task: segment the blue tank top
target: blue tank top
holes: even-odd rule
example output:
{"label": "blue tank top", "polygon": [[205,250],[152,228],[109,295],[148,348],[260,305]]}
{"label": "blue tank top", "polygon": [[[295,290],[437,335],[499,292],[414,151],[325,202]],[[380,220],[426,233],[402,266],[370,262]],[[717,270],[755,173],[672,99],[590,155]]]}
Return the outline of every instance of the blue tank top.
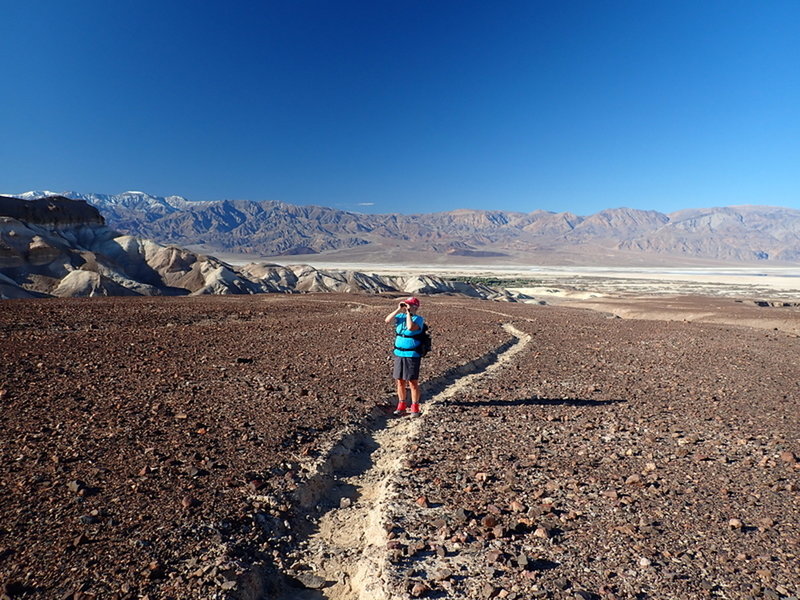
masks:
{"label": "blue tank top", "polygon": [[412,337],[404,337],[407,336],[412,336],[421,334],[424,323],[424,319],[418,315],[412,315],[412,322],[418,326],[418,330],[413,330],[406,329],[406,314],[399,314],[395,316],[395,334],[396,332],[394,355],[400,357],[419,357],[420,355],[413,350],[420,344],[419,340]]}

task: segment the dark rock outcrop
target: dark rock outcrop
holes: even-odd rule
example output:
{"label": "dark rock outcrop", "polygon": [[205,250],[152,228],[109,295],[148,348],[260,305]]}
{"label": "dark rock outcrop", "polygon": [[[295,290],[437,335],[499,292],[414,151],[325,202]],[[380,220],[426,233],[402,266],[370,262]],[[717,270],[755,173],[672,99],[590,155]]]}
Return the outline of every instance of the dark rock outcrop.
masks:
{"label": "dark rock outcrop", "polygon": [[105,221],[98,210],[85,202],[73,200],[62,196],[51,196],[28,201],[12,197],[0,196],[0,215],[35,225],[51,226],[86,225],[104,225]]}

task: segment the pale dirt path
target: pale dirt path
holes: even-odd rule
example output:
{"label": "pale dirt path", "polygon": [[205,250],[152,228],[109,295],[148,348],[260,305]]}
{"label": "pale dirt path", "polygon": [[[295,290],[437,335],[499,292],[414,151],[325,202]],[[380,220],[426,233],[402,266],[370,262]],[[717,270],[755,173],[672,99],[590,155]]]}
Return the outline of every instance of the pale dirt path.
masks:
{"label": "pale dirt path", "polygon": [[756,306],[737,303],[732,299],[716,298],[683,297],[674,299],[666,298],[612,298],[590,301],[575,301],[563,302],[560,306],[586,309],[624,319],[654,320],[667,321],[692,322],[770,330],[778,330],[795,336],[800,335],[800,311],[794,307],[774,307],[760,308]]}
{"label": "pale dirt path", "polygon": [[392,567],[386,558],[386,530],[387,516],[391,511],[396,481],[408,452],[408,442],[419,435],[426,417],[440,409],[441,402],[458,394],[502,368],[529,343],[531,336],[507,324],[503,327],[516,338],[516,342],[498,356],[492,364],[474,373],[463,376],[423,404],[424,412],[421,418],[413,419],[409,417],[390,420],[385,428],[373,432],[371,439],[364,440],[351,460],[352,464],[344,467],[332,494],[334,499],[341,497],[350,498],[351,505],[328,511],[321,518],[316,532],[308,539],[306,557],[313,574],[329,583],[321,589],[299,590],[285,597],[300,600],[394,600],[399,597],[386,588],[387,571]]}
{"label": "pale dirt path", "polygon": [[[792,307],[782,308],[760,308],[751,304],[738,303],[734,300],[725,298],[681,297],[673,299],[665,298],[613,298],[591,301],[571,301],[557,304],[562,307],[589,310],[621,319],[692,322],[780,331],[787,333],[794,337],[800,336],[800,310]],[[509,314],[499,311],[468,306],[461,306],[465,309],[493,314],[517,320],[535,322],[535,319]]]}

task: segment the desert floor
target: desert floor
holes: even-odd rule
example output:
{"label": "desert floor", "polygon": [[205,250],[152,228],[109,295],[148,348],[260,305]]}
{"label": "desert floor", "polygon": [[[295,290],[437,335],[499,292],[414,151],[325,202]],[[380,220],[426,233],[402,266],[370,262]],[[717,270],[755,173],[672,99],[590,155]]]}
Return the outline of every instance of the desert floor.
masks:
{"label": "desert floor", "polygon": [[[451,297],[424,297],[421,312],[433,327],[434,351],[423,363],[424,402],[422,418],[392,417],[391,335],[383,321],[397,298],[329,295],[4,301],[0,307],[0,431],[0,583],[9,598],[186,598],[375,599],[388,598],[788,598],[800,595],[800,365],[797,360],[798,307],[754,304],[760,296],[635,295],[591,289],[592,298],[552,294],[548,305],[500,303]],[[566,302],[591,302],[592,310]]]}

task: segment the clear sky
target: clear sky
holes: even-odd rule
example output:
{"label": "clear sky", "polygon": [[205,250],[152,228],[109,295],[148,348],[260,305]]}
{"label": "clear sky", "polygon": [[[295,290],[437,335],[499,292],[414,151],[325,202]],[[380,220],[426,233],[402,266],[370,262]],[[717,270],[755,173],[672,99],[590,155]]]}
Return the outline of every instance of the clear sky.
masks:
{"label": "clear sky", "polygon": [[661,210],[737,204],[800,205],[800,0],[653,1],[285,0],[278,1],[212,0],[0,0],[0,193],[18,193],[33,189],[106,193],[140,190],[159,195],[179,194],[193,200],[246,199],[322,205],[366,212],[428,212],[461,208],[570,211],[584,215],[617,206]]}

